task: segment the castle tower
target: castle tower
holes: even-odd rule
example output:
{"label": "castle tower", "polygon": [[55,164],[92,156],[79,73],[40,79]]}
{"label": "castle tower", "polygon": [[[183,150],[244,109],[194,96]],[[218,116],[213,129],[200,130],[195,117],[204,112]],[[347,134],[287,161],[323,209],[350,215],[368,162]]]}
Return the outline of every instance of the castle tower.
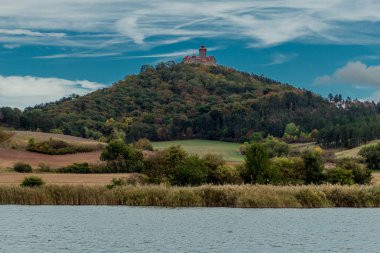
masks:
{"label": "castle tower", "polygon": [[200,60],[205,60],[206,58],[206,56],[207,50],[203,44],[202,44],[200,48],[199,49],[199,57],[202,59]]}

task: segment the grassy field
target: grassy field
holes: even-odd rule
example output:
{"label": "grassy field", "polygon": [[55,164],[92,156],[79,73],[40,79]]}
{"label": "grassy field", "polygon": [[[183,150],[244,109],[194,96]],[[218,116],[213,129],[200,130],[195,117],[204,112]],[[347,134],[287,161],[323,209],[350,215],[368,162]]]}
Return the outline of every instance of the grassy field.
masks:
{"label": "grassy field", "polygon": [[181,140],[177,141],[171,141],[153,142],[153,147],[158,150],[166,148],[170,146],[180,145],[188,152],[193,154],[197,154],[201,156],[209,153],[212,154],[218,154],[222,155],[225,160],[231,162],[240,162],[244,161],[244,157],[239,153],[239,148],[241,144],[237,143],[229,142],[216,141],[204,140]]}
{"label": "grassy field", "polygon": [[[16,163],[21,162],[29,164],[34,167],[36,167],[40,164],[44,164],[54,168],[70,165],[74,163],[82,163],[86,162],[91,163],[99,163],[100,152],[99,150],[106,144],[96,141],[72,136],[47,133],[24,131],[12,131],[12,137],[0,143],[0,168],[12,167]],[[98,151],[64,155],[49,155],[31,152],[26,151],[27,145],[30,138],[32,138],[37,142],[46,141],[50,139],[61,140],[73,145],[87,147]]]}
{"label": "grassy field", "polygon": [[380,142],[380,140],[375,140],[363,145],[359,146],[352,149],[345,150],[335,153],[335,154],[337,158],[342,158],[357,157],[360,150],[362,148],[366,146],[372,145],[376,144]]}
{"label": "grassy field", "polygon": [[24,131],[13,131],[13,136],[4,142],[0,143],[0,147],[4,148],[21,149],[26,149],[29,139],[33,138],[36,142],[47,141],[50,139],[61,140],[73,145],[79,145],[89,147],[96,149],[101,147],[106,144],[97,141],[83,138],[66,135],[47,133],[38,132]]}
{"label": "grassy field", "polygon": [[132,186],[117,187],[110,190],[103,186],[90,186],[50,185],[32,188],[16,186],[0,185],[0,204],[43,205],[118,205],[141,206],[186,207],[228,207],[251,208],[317,208],[340,207],[380,207],[380,187],[368,186],[342,186],[338,185],[300,186],[243,185],[230,185],[220,186],[206,185],[195,187],[171,187],[160,185]]}

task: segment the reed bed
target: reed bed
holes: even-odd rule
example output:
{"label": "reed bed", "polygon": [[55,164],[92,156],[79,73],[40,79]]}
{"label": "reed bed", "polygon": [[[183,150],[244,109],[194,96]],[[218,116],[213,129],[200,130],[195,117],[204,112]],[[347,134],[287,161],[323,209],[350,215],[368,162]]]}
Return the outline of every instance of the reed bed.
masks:
{"label": "reed bed", "polygon": [[117,205],[140,206],[179,207],[227,207],[250,208],[317,208],[340,207],[380,207],[380,186],[361,186],[357,185],[351,186],[326,185],[312,186],[281,186],[259,185],[229,185],[223,186],[205,185],[197,187],[171,187],[159,185],[131,186],[117,187],[111,190],[101,186],[70,186],[49,185],[41,187],[31,188],[16,186],[0,186],[0,204],[39,205]]}

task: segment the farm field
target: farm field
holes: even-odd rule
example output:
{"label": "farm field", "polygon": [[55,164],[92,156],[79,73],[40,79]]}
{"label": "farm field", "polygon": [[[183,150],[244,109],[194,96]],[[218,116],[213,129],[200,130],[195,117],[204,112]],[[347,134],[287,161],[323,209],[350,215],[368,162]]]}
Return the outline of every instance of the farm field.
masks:
{"label": "farm field", "polygon": [[37,176],[42,178],[47,184],[66,185],[106,185],[110,183],[113,178],[128,177],[128,174],[117,173],[101,174],[69,174],[47,173],[20,173],[11,172],[7,173],[0,173],[0,185],[19,185],[25,177],[32,176]]}
{"label": "farm field", "polygon": [[372,145],[376,144],[380,142],[380,140],[375,140],[363,145],[359,146],[352,149],[345,150],[335,153],[335,154],[337,158],[342,158],[357,157],[360,150],[362,148],[366,146]]}
{"label": "farm field", "polygon": [[12,131],[13,136],[4,142],[0,143],[0,147],[3,148],[22,149],[26,149],[29,139],[33,138],[36,142],[47,141],[50,139],[65,141],[66,142],[73,145],[81,145],[95,148],[99,148],[105,144],[97,141],[83,138],[66,135],[58,134],[47,133],[27,131]]}
{"label": "farm field", "polygon": [[0,148],[0,168],[14,167],[12,166],[19,162],[30,164],[32,167],[36,167],[40,164],[44,164],[49,166],[53,168],[56,168],[70,165],[74,163],[85,163],[83,162],[92,163],[100,163],[100,151],[73,154],[63,155],[49,155],[31,152],[23,150],[19,150],[3,148]]}
{"label": "farm field", "polygon": [[224,159],[228,162],[244,162],[244,157],[240,153],[239,148],[241,144],[239,143],[228,142],[205,140],[180,140],[176,141],[172,141],[152,142],[154,149],[160,150],[172,146],[179,145],[183,147],[186,151],[193,154],[197,154],[201,156],[209,153],[212,154],[218,154],[222,155]]}

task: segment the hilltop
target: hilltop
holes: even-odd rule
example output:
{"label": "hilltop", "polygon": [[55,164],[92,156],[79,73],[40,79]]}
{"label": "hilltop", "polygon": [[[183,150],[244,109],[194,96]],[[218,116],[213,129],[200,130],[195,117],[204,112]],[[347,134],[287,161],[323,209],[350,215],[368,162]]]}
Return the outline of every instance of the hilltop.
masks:
{"label": "hilltop", "polygon": [[47,132],[52,130],[62,132],[66,134],[88,138],[99,139],[114,135],[122,136],[131,141],[144,137],[154,140],[169,140],[198,138],[228,141],[244,141],[250,139],[253,133],[258,132],[281,137],[287,124],[293,122],[300,127],[301,131],[307,134],[314,129],[319,129],[318,140],[326,145],[333,146],[355,146],[372,139],[380,137],[379,116],[380,106],[375,104],[346,101],[343,107],[309,91],[278,82],[262,76],[242,72],[223,66],[208,66],[193,64],[175,64],[171,62],[159,64],[155,67],[144,65],[139,74],[128,76],[109,87],[94,92],[85,96],[72,96],[53,103],[43,104],[27,109],[23,112],[6,108],[0,109],[3,115],[0,120],[6,125],[29,130],[39,129]]}

